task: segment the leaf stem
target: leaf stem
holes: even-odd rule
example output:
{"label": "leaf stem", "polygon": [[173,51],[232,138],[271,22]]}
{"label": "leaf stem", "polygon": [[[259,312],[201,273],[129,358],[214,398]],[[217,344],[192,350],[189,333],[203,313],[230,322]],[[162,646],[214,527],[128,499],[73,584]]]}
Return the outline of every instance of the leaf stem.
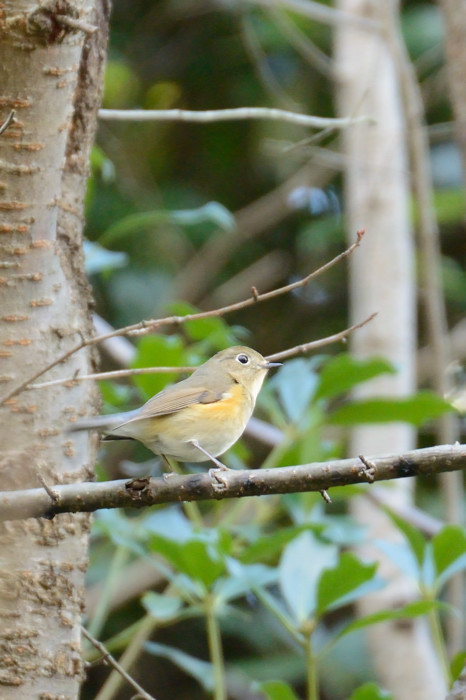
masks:
{"label": "leaf stem", "polygon": [[443,672],[446,683],[450,687],[452,683],[452,677],[446,649],[445,640],[441,626],[438,608],[432,608],[428,614],[429,623],[433,640],[434,646],[437,651],[437,655]]}
{"label": "leaf stem", "polygon": [[304,647],[306,664],[307,692],[307,700],[318,700],[319,696],[318,687],[318,681],[316,661],[316,657],[313,650],[312,639],[312,631],[311,631],[305,635]]}
{"label": "leaf stem", "polygon": [[214,700],[227,700],[225,678],[225,668],[222,644],[219,624],[215,611],[215,598],[209,594],[205,599],[205,606],[207,629],[207,633],[210,656],[213,669],[214,691]]}

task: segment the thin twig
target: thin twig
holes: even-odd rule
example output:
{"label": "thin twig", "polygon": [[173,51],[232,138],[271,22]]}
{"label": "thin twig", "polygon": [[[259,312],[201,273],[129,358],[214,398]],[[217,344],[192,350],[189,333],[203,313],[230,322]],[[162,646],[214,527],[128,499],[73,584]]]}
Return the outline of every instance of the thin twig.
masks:
{"label": "thin twig", "polygon": [[108,121],[172,121],[207,123],[237,120],[252,120],[259,119],[277,121],[283,121],[317,129],[330,127],[344,129],[356,123],[373,121],[369,116],[364,116],[341,118],[328,118],[313,116],[276,108],[254,107],[230,108],[229,109],[200,111],[175,109],[169,110],[133,110],[99,109],[99,118]]}
{"label": "thin twig", "polygon": [[[31,384],[24,388],[30,390],[34,390],[47,388],[51,386],[64,385],[71,387],[82,381],[97,380],[105,380],[150,374],[171,373],[185,373],[194,371],[197,367],[189,366],[154,366],[156,367],[138,368],[132,368],[96,373],[53,380],[36,384]],[[376,311],[362,322],[355,324],[336,334],[304,344],[301,344],[275,354],[267,356],[266,359],[272,361],[283,359],[306,353],[306,352],[340,341],[345,340],[351,333],[367,324],[377,315]]]}
{"label": "thin twig", "polygon": [[376,316],[378,312],[374,312],[364,320],[340,332],[322,339],[299,345],[284,351],[272,355],[268,355],[266,359],[270,361],[281,360],[307,352],[332,343],[345,340],[348,335],[367,324]]}
{"label": "thin twig", "polygon": [[182,316],[173,316],[157,319],[146,320],[91,338],[84,339],[78,344],[23,381],[13,389],[0,398],[0,405],[14,397],[48,371],[59,364],[64,362],[75,353],[84,348],[121,335],[138,335],[147,333],[168,325],[180,325],[189,321],[224,315],[231,312],[246,308],[259,302],[265,301],[305,286],[313,279],[352,254],[359,244],[365,232],[361,229],[357,234],[356,240],[350,247],[316,270],[305,277],[295,282],[258,295],[254,295],[239,302],[211,310],[189,314]]}
{"label": "thin twig", "polygon": [[15,120],[15,110],[11,110],[7,118],[0,127],[0,135],[2,135]]}
{"label": "thin twig", "polygon": [[145,691],[125,670],[108,651],[102,643],[97,640],[81,625],[81,630],[83,635],[102,655],[104,660],[110,664],[145,700],[156,700],[156,698]]}

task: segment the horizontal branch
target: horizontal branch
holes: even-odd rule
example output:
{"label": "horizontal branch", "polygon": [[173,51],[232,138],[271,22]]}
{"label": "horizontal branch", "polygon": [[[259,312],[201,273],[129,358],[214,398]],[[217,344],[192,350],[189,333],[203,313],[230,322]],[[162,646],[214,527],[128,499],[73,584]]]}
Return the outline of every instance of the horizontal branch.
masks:
{"label": "horizontal branch", "polygon": [[307,127],[321,129],[341,129],[346,128],[356,123],[372,121],[368,116],[336,118],[324,118],[276,108],[256,107],[241,107],[228,109],[199,111],[195,110],[170,109],[162,110],[127,109],[123,110],[111,109],[100,109],[98,115],[101,120],[110,121],[130,121],[135,122],[176,121],[196,123],[210,123],[223,121],[244,120],[262,120],[283,121]]}
{"label": "horizontal branch", "polygon": [[24,490],[0,492],[0,521],[24,519],[30,517],[51,517],[62,512],[89,512],[104,508],[143,507],[159,504],[215,499],[238,498],[251,496],[320,491],[350,484],[370,483],[386,480],[461,470],[466,467],[466,445],[455,444],[415,450],[406,453],[368,458],[364,457],[262,470],[231,470],[222,474],[225,484],[217,483],[207,472],[186,476],[173,474],[160,478],[141,478],[103,482],[78,483]]}

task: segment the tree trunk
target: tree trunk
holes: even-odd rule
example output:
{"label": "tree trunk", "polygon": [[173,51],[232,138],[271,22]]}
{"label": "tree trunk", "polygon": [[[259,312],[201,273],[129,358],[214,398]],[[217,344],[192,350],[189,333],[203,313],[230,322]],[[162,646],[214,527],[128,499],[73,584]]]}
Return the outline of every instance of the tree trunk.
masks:
{"label": "tree trunk", "polygon": [[466,0],[440,0],[439,4],[443,12],[445,27],[445,48],[450,91],[455,119],[455,129],[457,138],[461,151],[463,167],[463,174],[466,174],[466,83],[465,79],[466,61]]}
{"label": "tree trunk", "polygon": [[[339,9],[379,22],[382,30],[371,30],[348,24],[341,25],[336,36],[336,55],[339,82],[338,100],[341,114],[367,115],[375,119],[375,124],[363,123],[351,127],[344,133],[344,145],[348,160],[345,178],[349,236],[358,228],[366,229],[365,241],[350,263],[351,316],[358,320],[378,311],[376,319],[351,337],[353,350],[358,356],[383,355],[397,367],[397,375],[385,375],[365,384],[359,392],[360,396],[404,396],[415,390],[416,298],[413,240],[408,211],[409,184],[406,136],[400,88],[395,64],[382,32],[391,3],[365,0],[340,0]],[[379,678],[398,700],[438,700],[446,691],[424,621],[419,619],[402,626],[391,623],[375,626],[368,631],[371,651]],[[351,455],[375,454],[412,449],[415,437],[413,429],[405,423],[358,427],[352,436]],[[380,609],[396,607],[410,601],[416,594],[414,585],[374,548],[363,553],[378,561],[380,574],[391,583],[378,594],[365,597],[360,605],[360,614],[368,614]],[[355,516],[368,527],[370,538],[395,539],[400,535],[380,508],[362,498],[356,501]],[[390,489],[390,497],[400,503],[410,502],[412,486],[405,480]]]}
{"label": "tree trunk", "polygon": [[[17,120],[0,138],[0,395],[4,397],[30,376],[70,349],[93,331],[89,311],[90,292],[84,276],[81,243],[83,208],[89,151],[95,127],[108,23],[107,3],[102,0],[56,0],[39,5],[29,0],[4,3],[0,24],[1,108],[3,120],[13,108]],[[61,515],[50,521],[25,520],[0,526],[0,695],[1,699],[77,698],[82,675],[80,647],[80,618],[83,601],[83,581],[86,568],[89,521],[88,516]],[[0,482],[3,489],[17,489],[89,478],[95,452],[87,441],[72,442],[63,432],[74,415],[87,413],[96,401],[96,391],[86,382],[74,387],[55,386],[38,390],[26,390],[4,402],[0,400]],[[84,349],[47,373],[47,380],[92,370],[90,353]],[[95,33],[90,32],[89,24],[98,27]]]}

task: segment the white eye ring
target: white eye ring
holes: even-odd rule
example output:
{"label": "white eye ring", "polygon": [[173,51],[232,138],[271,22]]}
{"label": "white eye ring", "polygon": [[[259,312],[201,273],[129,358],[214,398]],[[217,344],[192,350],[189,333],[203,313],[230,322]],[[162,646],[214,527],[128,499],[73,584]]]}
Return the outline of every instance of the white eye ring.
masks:
{"label": "white eye ring", "polygon": [[246,354],[240,353],[242,354],[237,355],[236,360],[242,364],[243,365],[244,365],[248,364],[249,360],[249,358]]}

